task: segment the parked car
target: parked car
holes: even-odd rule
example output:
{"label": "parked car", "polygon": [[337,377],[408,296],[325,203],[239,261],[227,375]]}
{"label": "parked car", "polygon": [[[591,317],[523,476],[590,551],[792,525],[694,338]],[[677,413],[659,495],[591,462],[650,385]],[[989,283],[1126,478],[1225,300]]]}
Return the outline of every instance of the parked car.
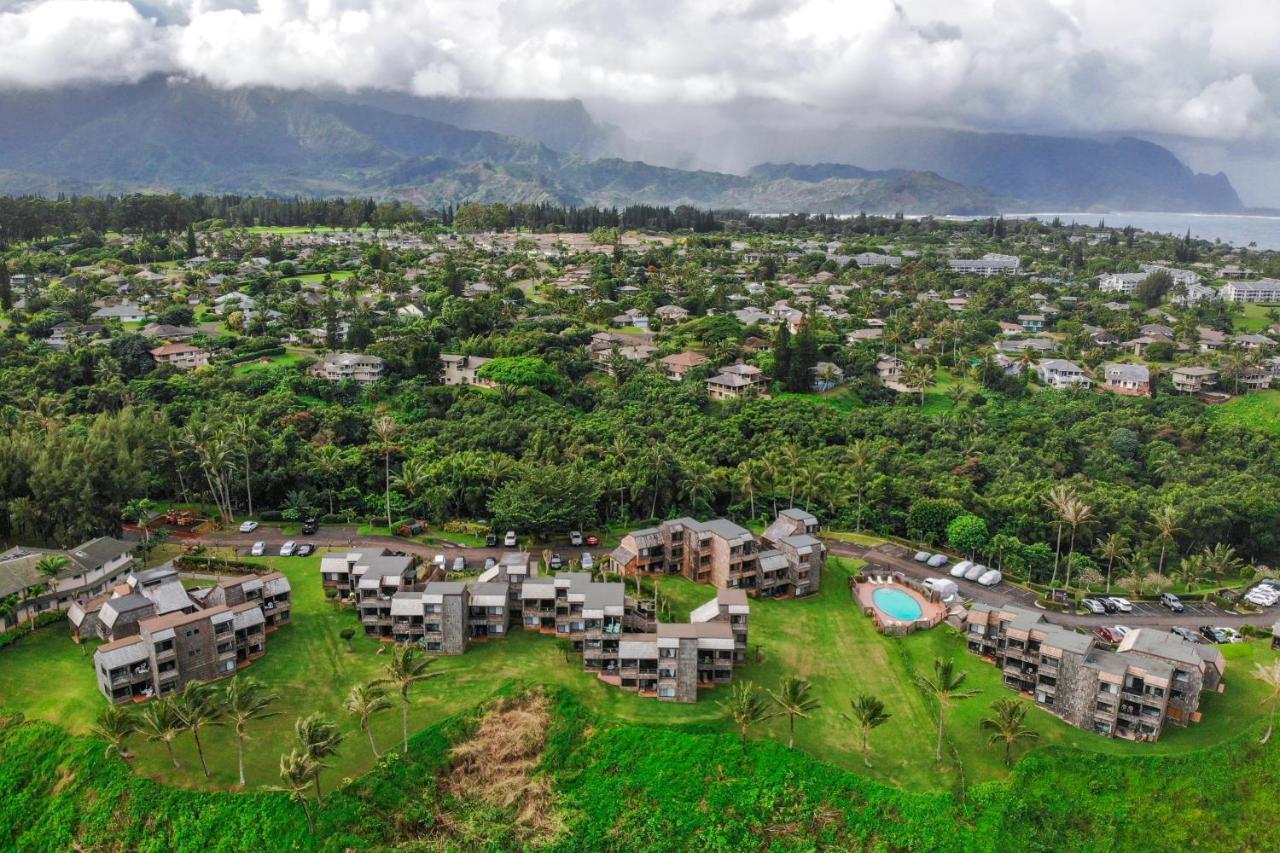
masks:
{"label": "parked car", "polygon": [[1115,607],[1117,611],[1124,613],[1132,612],[1133,607],[1130,601],[1125,598],[1116,596],[1111,596],[1104,599]]}
{"label": "parked car", "polygon": [[314,544],[306,543],[301,543],[296,549],[294,555],[301,557],[310,556],[315,550]]}
{"label": "parked car", "polygon": [[305,535],[311,535],[317,533],[319,529],[319,523],[317,519],[313,518],[309,518],[303,521],[302,532]]}
{"label": "parked car", "polygon": [[1195,632],[1188,628],[1183,626],[1174,626],[1169,629],[1170,633],[1175,635],[1188,642],[1193,643],[1202,643],[1201,639]]}
{"label": "parked car", "polygon": [[493,568],[496,564],[496,560],[491,557],[486,557],[484,563],[484,570],[486,571]]}
{"label": "parked car", "polygon": [[1242,643],[1246,640],[1242,635],[1233,628],[1227,627],[1218,628],[1225,636],[1228,643]]}
{"label": "parked car", "polygon": [[486,547],[496,547],[498,542],[497,533],[491,532],[486,535],[485,542]]}
{"label": "parked car", "polygon": [[509,530],[505,533],[503,543],[505,547],[516,547],[517,543],[517,536],[515,530]]}
{"label": "parked car", "polygon": [[1180,613],[1184,611],[1184,605],[1177,596],[1171,593],[1165,592],[1160,594],[1159,599],[1159,603],[1173,612]]}
{"label": "parked car", "polygon": [[1099,615],[1107,612],[1103,602],[1095,598],[1086,598],[1081,601],[1081,606],[1091,614]]}
{"label": "parked car", "polygon": [[290,540],[282,544],[279,551],[279,555],[283,557],[293,556],[297,546],[294,541]]}
{"label": "parked car", "polygon": [[594,566],[594,558],[590,552],[583,552],[581,560],[581,566],[583,570],[591,570]]}
{"label": "parked car", "polygon": [[583,537],[581,531],[571,531],[569,535],[570,544],[575,547],[581,547],[583,543]]}
{"label": "parked car", "polygon": [[258,529],[259,525],[258,521],[246,520],[239,525],[239,532],[244,533],[251,533]]}
{"label": "parked car", "polygon": [[553,553],[550,559],[549,568],[556,571],[562,567],[562,559],[560,553]]}
{"label": "parked car", "polygon": [[978,583],[983,586],[992,587],[998,585],[1002,580],[1002,572],[993,569],[985,572],[978,578]]}
{"label": "parked car", "polygon": [[1121,638],[1111,627],[1105,626],[1100,626],[1094,630],[1094,634],[1107,643],[1118,643]]}
{"label": "parked car", "polygon": [[589,546],[595,546],[599,545],[599,541],[597,537],[593,535],[588,535],[585,540],[585,544]]}
{"label": "parked car", "polygon": [[916,551],[913,558],[917,562],[927,562],[933,556],[930,552],[924,551]]}
{"label": "parked car", "polygon": [[441,569],[445,568],[447,564],[446,558],[443,553],[438,553],[433,557],[432,562],[433,567],[437,567]]}
{"label": "parked car", "polygon": [[1205,625],[1199,628],[1200,635],[1210,642],[1217,644],[1221,644],[1231,642],[1224,628]]}
{"label": "parked car", "polygon": [[982,564],[974,563],[964,574],[964,579],[972,581],[978,580],[988,569]]}
{"label": "parked car", "polygon": [[427,530],[428,526],[425,521],[417,520],[413,520],[398,526],[395,530],[395,535],[403,537],[408,537],[421,535]]}
{"label": "parked car", "polygon": [[939,553],[934,555],[927,560],[926,563],[929,567],[938,568],[945,566],[948,561],[947,556],[944,554]]}
{"label": "parked car", "polygon": [[952,577],[959,578],[963,577],[968,570],[973,566],[973,562],[966,560],[962,560],[954,565],[950,570],[950,574]]}
{"label": "parked car", "polygon": [[265,555],[266,544],[263,540],[255,542],[250,550],[250,555],[257,557]]}
{"label": "parked car", "polygon": [[456,573],[461,573],[465,571],[465,559],[461,556],[456,556],[452,565],[452,571]]}
{"label": "parked car", "polygon": [[1127,626],[1121,625],[1117,625],[1112,629],[1119,637],[1121,640],[1130,633],[1132,629]]}

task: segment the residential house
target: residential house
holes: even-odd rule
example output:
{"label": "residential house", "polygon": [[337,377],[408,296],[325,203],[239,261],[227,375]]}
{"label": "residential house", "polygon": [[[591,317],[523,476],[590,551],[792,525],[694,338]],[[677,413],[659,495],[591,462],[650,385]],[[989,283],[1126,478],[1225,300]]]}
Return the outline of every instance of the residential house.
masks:
{"label": "residential house", "polygon": [[198,330],[193,327],[153,323],[143,327],[140,332],[143,336],[157,340],[179,343],[189,341],[194,337]]}
{"label": "residential house", "polygon": [[1061,359],[1042,359],[1036,366],[1037,373],[1043,383],[1051,387],[1060,389],[1075,386],[1086,388],[1091,387],[1091,380],[1082,368],[1067,360]]}
{"label": "residential house", "polygon": [[359,384],[371,384],[381,379],[384,365],[382,359],[378,356],[350,353],[327,353],[320,362],[308,368],[309,375],[335,382],[351,380]]}
{"label": "residential house", "polygon": [[818,362],[809,369],[813,376],[812,389],[819,392],[830,390],[843,383],[845,379],[845,372],[841,367],[830,362]]}
{"label": "residential house", "polygon": [[612,318],[612,324],[617,328],[633,327],[645,330],[649,330],[649,317],[637,308],[630,308],[623,312],[623,313]]}
{"label": "residential house", "polygon": [[669,304],[658,307],[653,313],[664,323],[669,324],[678,323],[687,319],[690,315],[686,309],[674,304]]}
{"label": "residential house", "polygon": [[1175,368],[1170,371],[1170,375],[1174,389],[1182,393],[1196,394],[1215,385],[1220,373],[1215,369],[1205,366],[1185,366]]}
{"label": "residential house", "polygon": [[902,263],[902,258],[897,256],[868,252],[864,252],[853,256],[853,259],[859,268],[882,267],[899,268]]}
{"label": "residential house", "polygon": [[866,342],[873,342],[879,340],[883,337],[884,332],[882,328],[864,328],[852,331],[846,334],[846,342],[850,345],[854,345]]}
{"label": "residential house", "polygon": [[909,387],[904,380],[904,373],[907,368],[906,362],[895,356],[882,353],[877,362],[876,367],[878,378],[883,386],[902,393],[915,392],[919,390]]}
{"label": "residential house", "polygon": [[1045,323],[1045,316],[1038,314],[1018,314],[1017,320],[1022,331],[1028,333],[1037,333],[1043,330]]}
{"label": "residential house", "polygon": [[168,343],[150,350],[151,355],[158,366],[169,365],[181,370],[189,370],[207,366],[209,362],[209,355],[207,351],[187,344],[177,343]]}
{"label": "residential house", "polygon": [[720,401],[759,396],[767,397],[768,378],[758,367],[741,363],[725,366],[721,372],[706,380],[707,393],[711,399]]}
{"label": "residential house", "polygon": [[1007,353],[1020,353],[1025,351],[1042,352],[1053,352],[1057,350],[1058,343],[1052,339],[1044,338],[1029,338],[1013,340],[1002,340],[994,343],[994,347],[998,352]]}
{"label": "residential house", "polygon": [[1106,363],[1103,367],[1104,381],[1101,387],[1107,390],[1124,395],[1135,396],[1151,396],[1150,372],[1146,366],[1134,364]]}
{"label": "residential house", "polygon": [[107,306],[98,309],[90,316],[94,319],[102,321],[118,321],[122,323],[140,323],[146,319],[146,312],[138,305],[131,303],[122,303],[122,304]]}
{"label": "residential house", "polygon": [[1264,348],[1273,347],[1277,344],[1274,340],[1266,336],[1258,334],[1240,334],[1232,337],[1232,342],[1245,351],[1255,351]]}
{"label": "residential house", "polygon": [[659,360],[662,371],[670,380],[679,382],[683,380],[689,371],[709,362],[709,358],[699,353],[692,351],[686,351],[670,355]]}
{"label": "residential house", "polygon": [[496,383],[491,380],[485,379],[479,376],[480,367],[492,360],[490,358],[471,355],[447,354],[441,354],[441,382],[447,386],[472,385],[483,387],[496,387]]}
{"label": "residential house", "polygon": [[615,375],[618,357],[634,364],[642,364],[647,362],[657,353],[657,347],[652,344],[653,336],[648,334],[639,335],[605,332],[594,333],[587,347],[587,354],[596,369],[608,375]]}

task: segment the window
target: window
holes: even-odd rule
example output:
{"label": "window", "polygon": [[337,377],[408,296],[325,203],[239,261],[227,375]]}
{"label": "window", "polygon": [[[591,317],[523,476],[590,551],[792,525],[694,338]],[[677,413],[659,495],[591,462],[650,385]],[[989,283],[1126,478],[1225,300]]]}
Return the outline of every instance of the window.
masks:
{"label": "window", "polygon": [[674,698],[676,694],[675,692],[675,688],[667,686],[659,687],[658,696],[666,698]]}

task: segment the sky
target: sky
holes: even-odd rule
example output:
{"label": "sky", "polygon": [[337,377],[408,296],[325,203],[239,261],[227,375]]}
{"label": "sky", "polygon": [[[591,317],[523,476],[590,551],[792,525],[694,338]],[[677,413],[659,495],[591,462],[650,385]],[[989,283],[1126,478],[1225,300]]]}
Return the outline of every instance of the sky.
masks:
{"label": "sky", "polygon": [[1089,135],[1136,134],[1170,146],[1199,171],[1227,170],[1247,203],[1279,203],[1280,72],[1280,3],[1275,0],[650,0],[442,0],[0,0],[0,86],[39,87],[98,81],[134,81],[153,73],[200,77],[222,86],[261,84],[297,88],[385,88],[425,95],[577,98],[633,135],[688,130],[691,121],[714,127],[921,123],[963,128]]}

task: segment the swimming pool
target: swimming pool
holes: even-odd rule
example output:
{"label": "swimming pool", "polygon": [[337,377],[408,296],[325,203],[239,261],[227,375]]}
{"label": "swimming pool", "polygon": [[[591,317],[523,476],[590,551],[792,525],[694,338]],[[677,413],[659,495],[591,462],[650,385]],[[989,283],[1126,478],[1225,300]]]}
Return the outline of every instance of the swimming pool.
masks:
{"label": "swimming pool", "polygon": [[903,589],[894,587],[880,587],[873,590],[872,597],[875,606],[886,615],[894,619],[904,621],[914,621],[922,617],[922,609],[918,601],[911,595]]}

